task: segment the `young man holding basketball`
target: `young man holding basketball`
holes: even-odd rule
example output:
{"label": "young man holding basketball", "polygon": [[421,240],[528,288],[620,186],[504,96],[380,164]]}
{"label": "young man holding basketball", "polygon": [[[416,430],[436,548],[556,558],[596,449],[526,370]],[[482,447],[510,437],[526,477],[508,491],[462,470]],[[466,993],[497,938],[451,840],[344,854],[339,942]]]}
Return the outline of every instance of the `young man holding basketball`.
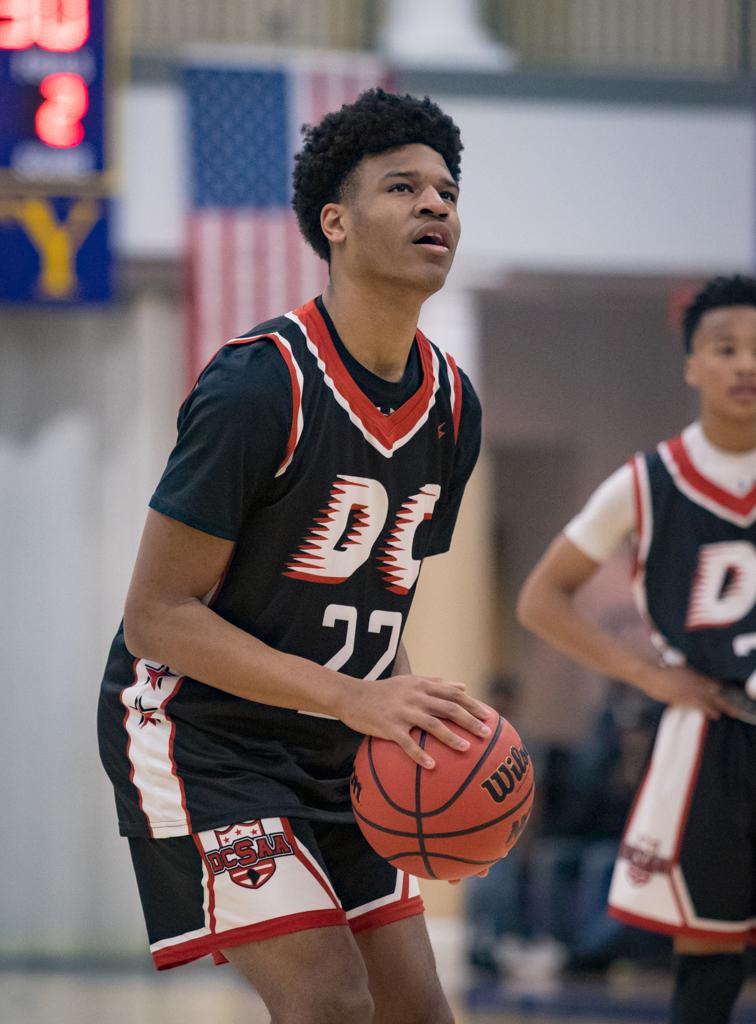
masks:
{"label": "young man holding basketball", "polygon": [[[465,485],[476,460],[480,439],[480,406],[464,373],[416,329],[420,307],[446,281],[458,240],[459,130],[434,103],[374,90],[309,129],[295,169],[293,202],[304,237],[330,265],[330,282],[323,296],[226,344],[203,372],[180,412],[178,440],[151,503],[121,627],[114,641],[102,686],[99,719],[101,756],[115,787],[121,833],[128,836],[156,967],[171,967],[208,954],[231,962],[258,990],[277,1024],[447,1022],[453,1019],[435,972],[416,882],[377,857],[362,838],[351,815],[348,787],[352,759],[363,734],[393,739],[421,766],[433,768],[409,731],[419,726],[454,748],[467,746],[463,730],[487,736],[486,711],[459,683],[412,674],[401,638],[423,556],[447,550]],[[441,719],[462,727],[456,736]]]}
{"label": "young man holding basketball", "polygon": [[[651,453],[636,456],[598,488],[582,512],[569,523],[527,579],[518,607],[523,624],[581,663],[609,677],[622,679],[666,705],[650,765],[630,815],[609,894],[610,912],[625,922],[674,935],[677,962],[671,1024],[725,1024],[743,982],[745,945],[756,940],[756,358],[756,280],[737,276],[709,281],[685,312],[686,382],[699,393],[701,419]],[[651,664],[620,644],[576,609],[574,596],[627,535],[638,545],[633,589],[661,656],[661,664]]]}

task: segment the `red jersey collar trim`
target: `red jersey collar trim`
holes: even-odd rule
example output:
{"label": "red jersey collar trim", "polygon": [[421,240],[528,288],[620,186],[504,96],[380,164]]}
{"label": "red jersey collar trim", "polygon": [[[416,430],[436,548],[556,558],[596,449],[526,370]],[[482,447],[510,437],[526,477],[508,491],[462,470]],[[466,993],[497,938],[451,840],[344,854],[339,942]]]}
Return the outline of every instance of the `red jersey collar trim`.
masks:
{"label": "red jersey collar trim", "polygon": [[756,509],[756,485],[744,496],[737,496],[716,484],[697,470],[691,460],[681,435],[664,443],[682,478],[692,489],[711,501],[740,516],[749,517]]}
{"label": "red jersey collar trim", "polygon": [[326,323],[317,307],[315,300],[311,300],[303,306],[293,311],[305,329],[308,341],[314,346],[317,354],[325,369],[325,374],[333,383],[334,388],[360,421],[365,429],[389,450],[408,435],[430,408],[437,386],[435,379],[431,344],[418,328],[415,337],[419,353],[423,380],[415,393],[393,413],[384,416],[358,386],[344,365],[333,342]]}

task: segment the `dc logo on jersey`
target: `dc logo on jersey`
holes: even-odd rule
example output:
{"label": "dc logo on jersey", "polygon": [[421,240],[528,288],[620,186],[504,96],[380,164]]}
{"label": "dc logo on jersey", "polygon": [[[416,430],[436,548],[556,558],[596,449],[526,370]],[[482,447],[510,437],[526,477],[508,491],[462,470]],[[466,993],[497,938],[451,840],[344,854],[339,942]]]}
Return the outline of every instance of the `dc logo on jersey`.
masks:
{"label": "dc logo on jersey", "polygon": [[[367,561],[387,521],[389,501],[386,489],[378,480],[353,476],[339,475],[332,485],[328,503],[314,518],[314,522],[299,547],[291,556],[283,575],[308,582],[332,584],[342,583]],[[441,490],[438,484],[426,484],[405,500],[394,517],[392,528],[377,560],[378,569],[388,591],[406,595],[418,579],[421,562],[412,555],[414,537],[420,524],[431,519]]]}
{"label": "dc logo on jersey", "polygon": [[732,541],[701,545],[698,554],[698,562],[691,590],[686,620],[686,629],[691,630],[726,627],[742,620],[752,609],[756,603],[756,548],[749,541]]}
{"label": "dc logo on jersey", "polygon": [[293,855],[292,848],[283,832],[266,833],[260,819],[233,825],[223,830],[214,830],[218,848],[205,852],[207,862],[214,876],[227,873],[234,883],[245,888],[258,889],[267,882],[276,870],[276,858]]}
{"label": "dc logo on jersey", "polygon": [[641,845],[633,846],[623,840],[618,855],[628,862],[628,877],[633,884],[640,887],[648,883],[654,873],[670,873],[670,862],[658,856],[659,841],[651,838],[644,838]]}

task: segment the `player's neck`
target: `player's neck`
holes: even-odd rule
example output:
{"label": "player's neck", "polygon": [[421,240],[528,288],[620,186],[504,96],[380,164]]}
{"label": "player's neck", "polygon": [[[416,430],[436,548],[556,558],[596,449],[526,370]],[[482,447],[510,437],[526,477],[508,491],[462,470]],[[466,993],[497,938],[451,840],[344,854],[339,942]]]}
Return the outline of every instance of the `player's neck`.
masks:
{"label": "player's neck", "polygon": [[700,418],[702,429],[705,437],[714,447],[727,452],[737,453],[750,451],[756,448],[756,421],[746,422],[733,421],[702,411]]}
{"label": "player's neck", "polygon": [[413,296],[381,295],[374,292],[366,294],[361,290],[342,285],[336,290],[330,282],[321,297],[343,343],[353,357],[370,372],[386,380],[396,382],[402,379],[416,331],[421,302]]}

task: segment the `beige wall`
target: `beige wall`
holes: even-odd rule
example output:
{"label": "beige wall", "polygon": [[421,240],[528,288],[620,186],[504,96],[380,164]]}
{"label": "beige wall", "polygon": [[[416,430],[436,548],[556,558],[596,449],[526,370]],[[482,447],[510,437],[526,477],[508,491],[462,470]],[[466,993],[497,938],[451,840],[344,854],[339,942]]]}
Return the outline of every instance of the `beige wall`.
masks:
{"label": "beige wall", "polygon": [[[473,693],[480,694],[485,681],[495,667],[497,643],[495,634],[494,581],[488,539],[491,527],[491,459],[483,453],[468,484],[450,552],[425,561],[404,638],[414,671],[464,681]],[[461,894],[459,886],[429,881],[421,884],[428,913],[447,916],[459,912]]]}

